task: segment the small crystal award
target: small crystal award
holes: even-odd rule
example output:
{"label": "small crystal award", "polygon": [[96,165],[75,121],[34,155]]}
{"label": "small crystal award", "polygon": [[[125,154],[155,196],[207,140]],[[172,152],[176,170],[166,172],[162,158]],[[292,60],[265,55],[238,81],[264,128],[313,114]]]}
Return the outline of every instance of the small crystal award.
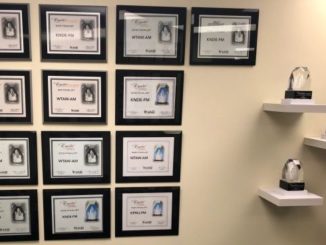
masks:
{"label": "small crystal award", "polygon": [[289,83],[288,88],[285,92],[285,98],[283,101],[284,104],[312,104],[314,103],[312,99],[312,92],[310,89],[311,82],[311,78],[310,73],[307,67],[297,67],[293,69],[289,78]]}
{"label": "small crystal award", "polygon": [[303,170],[301,164],[299,160],[291,159],[289,159],[284,165],[282,172],[282,178],[280,181],[280,187],[283,189],[290,191],[295,191],[304,190],[305,184],[303,180]]}

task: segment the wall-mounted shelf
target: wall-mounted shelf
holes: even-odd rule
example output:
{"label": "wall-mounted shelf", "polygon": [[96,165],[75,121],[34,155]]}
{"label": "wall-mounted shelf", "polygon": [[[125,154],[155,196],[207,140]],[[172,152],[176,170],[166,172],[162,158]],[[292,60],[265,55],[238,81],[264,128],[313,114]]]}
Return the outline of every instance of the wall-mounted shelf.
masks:
{"label": "wall-mounted shelf", "polygon": [[326,149],[326,139],[324,139],[316,137],[305,137],[304,140],[304,144],[310,146],[320,148],[322,149]]}
{"label": "wall-mounted shelf", "polygon": [[263,110],[267,112],[272,112],[291,113],[326,113],[326,105],[318,104],[308,105],[310,104],[296,105],[292,105],[277,103],[264,103],[263,106]]}
{"label": "wall-mounted shelf", "polygon": [[319,206],[323,204],[323,197],[321,197],[315,194],[307,192],[306,190],[302,191],[287,191],[277,187],[273,188],[259,188],[258,195],[263,198],[277,206]]}

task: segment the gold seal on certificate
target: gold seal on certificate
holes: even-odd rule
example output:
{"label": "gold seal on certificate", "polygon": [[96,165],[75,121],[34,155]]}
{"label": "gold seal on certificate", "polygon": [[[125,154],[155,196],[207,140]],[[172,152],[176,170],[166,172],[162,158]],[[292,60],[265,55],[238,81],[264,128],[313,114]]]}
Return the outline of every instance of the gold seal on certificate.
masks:
{"label": "gold seal on certificate", "polygon": [[178,235],[179,211],[179,194],[180,190],[179,187],[154,187],[150,188],[116,188],[116,236],[138,236],[145,235],[143,236],[154,235]]}
{"label": "gold seal on certificate", "polygon": [[210,65],[214,64],[219,65],[255,65],[257,40],[258,22],[259,11],[254,9],[229,9],[207,8],[192,8],[192,24],[191,49],[190,62],[194,65]]}
{"label": "gold seal on certificate", "polygon": [[52,5],[41,5],[40,9],[41,13],[42,47],[42,59],[76,59],[81,60],[85,59],[94,60],[106,60],[106,54],[105,31],[101,31],[106,28],[106,7],[94,6],[74,6]]}
{"label": "gold seal on certificate", "polygon": [[55,71],[43,71],[44,111],[44,122],[91,122],[106,123],[106,72],[93,72]]}
{"label": "gold seal on certificate", "polygon": [[0,59],[30,59],[29,40],[29,6],[26,4],[0,4]]}
{"label": "gold seal on certificate", "polygon": [[2,70],[4,71],[0,71],[0,122],[6,123],[9,122],[16,123],[20,122],[29,123],[31,122],[31,109],[30,86],[30,73],[27,71],[6,71]]}
{"label": "gold seal on certificate", "polygon": [[117,100],[116,107],[117,116],[116,119],[117,124],[181,124],[182,95],[183,81],[183,71],[151,71],[129,70],[117,70],[116,77]]}
{"label": "gold seal on certificate", "polygon": [[109,150],[110,146],[109,140],[110,136],[109,132],[53,132],[45,131],[42,132],[44,176],[44,182],[48,184],[55,183],[109,183]]}
{"label": "gold seal on certificate", "polygon": [[71,190],[44,190],[45,219],[52,224],[49,226],[45,226],[45,240],[68,239],[97,238],[109,238],[110,236],[109,228],[110,212],[110,189],[75,189]]}
{"label": "gold seal on certificate", "polygon": [[14,185],[21,184],[37,184],[37,173],[36,169],[37,165],[36,158],[36,132],[23,132],[1,131],[0,134],[0,184],[7,184],[5,185],[14,184]]}
{"label": "gold seal on certificate", "polygon": [[38,224],[37,201],[37,190],[20,190],[18,191],[0,191],[0,242],[5,241],[33,241],[38,240]]}
{"label": "gold seal on certificate", "polygon": [[184,60],[184,46],[185,24],[186,8],[156,7],[132,6],[117,6],[117,43],[122,44],[117,46],[117,54],[116,59],[117,63],[131,63],[150,64],[154,63],[159,64],[183,64]]}

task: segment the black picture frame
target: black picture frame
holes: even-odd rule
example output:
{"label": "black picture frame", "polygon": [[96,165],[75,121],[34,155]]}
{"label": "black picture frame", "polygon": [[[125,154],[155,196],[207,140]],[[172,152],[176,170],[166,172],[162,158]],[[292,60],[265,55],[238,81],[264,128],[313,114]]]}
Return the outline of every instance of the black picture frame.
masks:
{"label": "black picture frame", "polygon": [[[179,182],[180,180],[181,159],[182,137],[182,131],[116,131],[116,182],[119,183],[164,182]],[[125,164],[128,164],[124,160],[124,154],[127,154],[127,150],[124,146],[124,138],[137,138],[137,140],[140,138],[145,141],[137,141],[130,147],[142,146],[146,143],[153,145],[153,142],[149,141],[155,137],[154,146],[154,150],[153,154],[149,153],[145,153],[148,146],[144,146],[147,148],[141,150],[142,153],[134,153],[134,158],[142,159],[146,158],[146,160],[155,155],[155,152],[162,152],[157,158],[152,160],[153,163],[162,164],[161,168],[167,164],[173,164],[173,168],[169,169],[169,165],[165,171],[157,172],[160,167],[154,171],[148,162],[147,165],[142,165],[144,170],[144,168],[151,168],[152,174],[148,170],[141,174],[134,176],[135,172],[130,175],[125,175],[124,168],[126,168]],[[170,146],[171,142],[166,139],[167,138],[173,138],[173,146]],[[138,160],[137,164],[141,165],[140,160]],[[167,141],[163,142],[164,137]],[[169,152],[171,148],[173,152]],[[139,168],[136,172],[140,172]],[[165,172],[169,172],[168,176]],[[136,152],[136,149],[132,150]]]}
{"label": "black picture frame", "polygon": [[[44,232],[45,240],[60,240],[83,239],[110,238],[110,233],[111,207],[110,188],[95,188],[93,189],[47,189],[43,190],[44,217]],[[102,222],[102,231],[80,231],[82,230],[80,226],[77,227],[76,232],[53,232],[56,228],[52,226],[55,225],[55,220],[52,215],[52,211],[55,207],[55,197],[60,196],[59,198],[66,199],[63,197],[67,195],[67,199],[75,199],[72,197],[76,196],[76,199],[83,199],[83,195],[85,200],[88,196],[94,196],[98,195],[102,196],[102,214],[101,218]],[[74,225],[67,220],[67,225]],[[68,214],[69,208],[66,213]],[[82,225],[80,222],[78,225]]]}
{"label": "black picture frame", "polygon": [[[193,7],[192,12],[191,39],[190,50],[190,65],[223,65],[254,66],[256,63],[257,41],[258,29],[259,11],[258,9],[214,8],[201,8]],[[220,35],[208,36],[202,38],[201,33],[205,26],[200,24],[205,21],[205,17],[207,22],[209,18],[215,18],[218,20],[210,20],[213,24],[207,23],[207,26],[214,27],[214,25],[225,26],[226,30],[216,31],[206,31],[209,33],[220,33]],[[201,50],[201,41],[206,39],[206,42],[213,43],[211,42],[222,43],[229,42],[232,49],[228,49],[220,45],[224,49],[218,49],[218,44],[212,47],[217,47],[213,51],[218,53],[218,54],[210,52],[209,48]],[[239,25],[237,22],[231,23],[231,21],[236,19],[240,20],[242,18],[247,20]],[[221,23],[221,19],[225,19],[225,23]],[[227,33],[231,31],[230,35],[224,33]],[[236,30],[234,28],[238,26]],[[229,30],[226,28],[232,28]]]}
{"label": "black picture frame", "polygon": [[[106,42],[107,24],[107,6],[98,6],[76,5],[47,5],[42,4],[39,8],[40,14],[41,45],[41,57],[42,61],[61,61],[65,62],[69,61],[80,62],[106,62],[107,58],[107,46]],[[96,44],[96,50],[87,51],[87,46],[80,50],[78,50],[78,46],[73,47],[69,46],[69,50],[61,50],[61,47],[56,50],[51,50],[51,40],[47,40],[48,38],[48,27],[50,26],[47,22],[47,12],[51,12],[52,16],[54,13],[52,12],[57,12],[63,15],[62,11],[63,12],[70,12],[64,15],[76,15],[83,12],[90,13],[94,13],[93,17],[95,16],[97,22],[99,21],[97,36],[99,34],[99,38],[94,37],[95,35],[93,31],[95,21],[89,20],[90,24],[86,25],[90,28],[92,32],[89,37],[82,41],[92,41],[97,40]],[[72,31],[70,35],[74,35],[79,32],[77,32],[75,27]],[[83,29],[83,23],[81,23],[79,28]],[[82,31],[79,39],[83,39]],[[82,18],[80,21],[83,22]],[[80,16],[83,14],[79,14]]]}
{"label": "black picture frame", "polygon": [[[7,174],[5,177],[3,173],[0,174],[0,185],[38,185],[37,156],[37,136],[35,131],[0,131],[0,143],[2,147],[8,146],[8,156],[8,160],[0,159],[1,165],[6,164],[10,167],[16,167],[20,169],[15,171],[13,170],[9,171],[1,168],[2,171],[7,172]],[[21,165],[25,165],[23,164],[26,163],[26,175],[14,175],[15,172],[20,171],[25,171]],[[14,158],[13,154],[17,153],[18,157]],[[14,145],[11,141],[17,142]],[[27,142],[22,144],[23,141]],[[4,154],[1,155],[4,157]],[[7,143],[4,142],[7,141]]]}
{"label": "black picture frame", "polygon": [[[31,60],[30,41],[29,13],[29,4],[19,3],[15,3],[11,4],[7,3],[0,3],[0,16],[5,14],[7,10],[13,11],[17,11],[18,18],[6,21],[6,18],[0,18],[5,20],[1,23],[1,37],[0,42],[4,39],[19,39],[19,49],[13,50],[14,49],[9,49],[5,47],[0,48],[0,60]],[[12,27],[7,27],[11,29],[5,35],[4,26],[2,25],[8,24],[8,22],[11,23]],[[15,23],[19,21],[21,23]],[[17,29],[19,29],[19,34],[17,30]]]}
{"label": "black picture frame", "polygon": [[[116,97],[115,120],[116,125],[181,125],[182,121],[182,110],[183,92],[184,72],[177,70],[171,71],[173,70],[116,70]],[[169,94],[173,94],[171,97],[167,96],[167,98],[170,98],[172,106],[171,111],[167,111],[171,115],[167,114],[161,117],[156,115],[148,114],[148,116],[131,114],[126,110],[127,104],[126,99],[127,89],[125,85],[126,78],[133,77],[129,80],[148,80],[150,84],[154,77],[156,78],[158,85],[161,78],[165,78],[167,80],[171,80],[170,83],[172,83],[173,89],[172,91],[171,87]],[[156,105],[152,98],[147,105],[152,107],[147,110],[151,112],[154,110],[153,108],[158,108],[162,105]],[[146,114],[142,112],[136,112],[144,114]],[[140,76],[140,79],[136,78]],[[156,95],[152,94],[152,97]],[[152,93],[155,93],[153,90]]]}
{"label": "black picture frame", "polygon": [[[31,89],[31,71],[24,71],[4,70],[0,70],[0,83],[4,83],[2,93],[0,97],[4,100],[3,103],[8,105],[8,107],[13,107],[8,113],[5,108],[0,108],[0,124],[10,124],[14,123],[21,124],[19,123],[28,124],[32,124],[32,111],[31,106],[32,102]],[[9,94],[11,88],[15,95],[14,100],[9,99]],[[19,102],[19,112],[14,111],[18,109],[16,106]],[[7,80],[11,81],[7,84],[5,81]],[[17,80],[17,82],[13,83],[12,80]],[[17,92],[18,89],[21,93]]]}
{"label": "black picture frame", "polygon": [[[129,188],[116,188],[115,195],[116,220],[115,229],[115,236],[118,237],[145,236],[162,236],[179,235],[179,219],[180,187],[131,187]],[[161,229],[145,230],[147,229],[139,230],[123,230],[123,211],[126,211],[127,209],[123,209],[123,194],[139,194],[140,196],[144,194],[148,194],[149,193],[171,193],[172,199],[172,204],[171,206],[172,210],[168,218],[171,220],[171,229]]]}
{"label": "black picture frame", "polygon": [[[103,183],[110,183],[110,131],[85,131],[81,132],[77,131],[41,131],[42,141],[43,174],[43,180],[44,184],[80,184]],[[61,142],[59,138],[62,138],[64,142],[69,142],[76,141],[80,137],[82,142],[88,140],[93,143],[82,143],[84,154],[83,158],[87,157],[86,151],[91,149],[95,152],[96,160],[95,164],[91,163],[87,164],[85,159],[83,164],[96,169],[97,172],[100,167],[100,173],[96,175],[95,174],[89,175],[82,175],[82,170],[76,167],[73,170],[77,172],[72,175],[64,174],[61,177],[60,171],[55,171],[53,163],[54,154],[53,145],[56,141]],[[79,154],[77,149],[75,150],[78,155],[73,159],[69,159],[64,163],[71,164],[76,163],[74,159],[78,159]],[[102,147],[98,145],[101,140]],[[70,171],[68,167],[66,171]],[[61,152],[65,153],[66,150]]]}
{"label": "black picture frame", "polygon": [[[122,5],[118,5],[116,11],[116,64],[136,64],[159,65],[184,65],[185,44],[186,22],[186,17],[187,9],[183,7],[164,7],[142,6]],[[124,17],[125,13],[134,13],[138,15],[143,14],[161,15],[166,14],[164,15],[168,16],[168,14],[173,15],[177,24],[173,24],[169,25],[172,29],[174,25],[175,26],[179,27],[175,32],[178,40],[174,48],[173,54],[165,55],[165,58],[163,54],[153,55],[153,48],[149,53],[149,55],[141,54],[142,55],[125,54],[126,34],[126,21]],[[170,29],[167,29],[169,34],[169,40],[166,42],[172,42],[172,34]],[[149,46],[139,41],[135,46],[140,47]],[[144,38],[142,39],[140,38],[136,40],[145,40]],[[154,37],[150,35],[151,39]],[[164,53],[161,50],[160,53]]]}
{"label": "black picture frame", "polygon": [[[39,241],[38,218],[38,207],[37,194],[37,190],[0,190],[0,201],[5,200],[18,199],[16,200],[29,199],[29,209],[28,207],[29,213],[28,212],[29,221],[29,225],[30,227],[29,232],[18,234],[20,233],[16,233],[8,234],[4,235],[0,234],[0,242],[13,241]],[[22,208],[23,217],[24,221],[14,221],[17,222],[26,222],[26,213],[21,202],[21,206],[17,206],[17,203],[12,202],[11,206],[12,212],[18,207]],[[13,221],[15,219],[12,217]]]}
{"label": "black picture frame", "polygon": [[[104,71],[69,71],[47,70],[42,70],[43,104],[43,119],[44,123],[90,123],[107,124],[107,73]],[[66,83],[69,79],[72,83],[79,84],[80,88],[76,89],[73,94],[71,91],[69,96],[74,96],[72,97],[60,97],[62,103],[64,103],[63,107],[67,108],[67,102],[71,99],[75,99],[74,101],[80,104],[79,106],[87,107],[92,106],[91,109],[96,111],[92,113],[84,112],[79,113],[80,108],[70,108],[70,111],[77,110],[71,113],[64,111],[60,113],[61,107],[55,112],[53,102],[57,101],[59,97],[55,101],[53,98],[53,85],[52,81],[60,81],[60,79],[64,80],[66,84],[65,86],[70,86]],[[89,87],[93,92],[91,93],[93,98],[91,102],[83,102],[83,98],[82,94],[84,94],[83,87]],[[57,91],[59,94],[59,86],[57,86]],[[85,82],[88,81],[88,84]]]}

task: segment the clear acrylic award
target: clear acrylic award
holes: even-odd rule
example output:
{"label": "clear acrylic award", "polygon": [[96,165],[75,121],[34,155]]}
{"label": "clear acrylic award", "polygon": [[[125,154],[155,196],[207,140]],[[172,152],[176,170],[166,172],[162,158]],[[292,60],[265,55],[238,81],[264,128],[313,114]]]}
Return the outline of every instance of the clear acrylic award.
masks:
{"label": "clear acrylic award", "polygon": [[304,190],[305,185],[303,177],[303,170],[300,161],[295,159],[290,159],[284,164],[282,172],[282,177],[280,181],[280,186],[281,188],[289,191],[293,191]]}
{"label": "clear acrylic award", "polygon": [[312,99],[312,92],[310,88],[311,84],[311,78],[309,70],[307,67],[297,67],[292,70],[292,71],[289,78],[289,82],[287,90],[285,92],[285,98],[282,103],[289,104],[312,104],[314,103]]}

